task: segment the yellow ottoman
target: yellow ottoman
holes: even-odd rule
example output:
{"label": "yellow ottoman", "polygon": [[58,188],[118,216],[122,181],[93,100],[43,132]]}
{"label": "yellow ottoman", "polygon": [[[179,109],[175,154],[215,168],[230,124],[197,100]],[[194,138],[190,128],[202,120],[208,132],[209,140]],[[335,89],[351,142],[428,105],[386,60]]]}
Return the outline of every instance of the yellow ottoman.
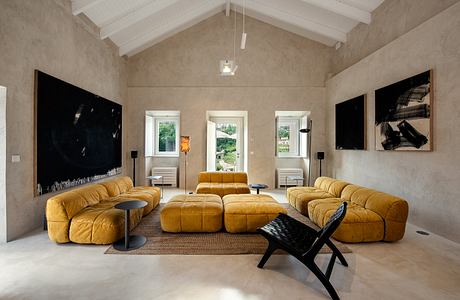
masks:
{"label": "yellow ottoman", "polygon": [[173,197],[163,208],[161,212],[161,226],[163,231],[175,233],[180,232],[216,232],[222,229],[222,223],[223,207],[221,198],[219,196],[210,194],[190,194],[186,195],[178,195]]}
{"label": "yellow ottoman", "polygon": [[253,194],[235,194],[223,197],[224,209],[224,222],[226,231],[232,233],[251,232],[255,232],[257,228],[260,228],[276,218],[279,213],[287,213],[287,210],[269,195],[261,194],[257,195]]}

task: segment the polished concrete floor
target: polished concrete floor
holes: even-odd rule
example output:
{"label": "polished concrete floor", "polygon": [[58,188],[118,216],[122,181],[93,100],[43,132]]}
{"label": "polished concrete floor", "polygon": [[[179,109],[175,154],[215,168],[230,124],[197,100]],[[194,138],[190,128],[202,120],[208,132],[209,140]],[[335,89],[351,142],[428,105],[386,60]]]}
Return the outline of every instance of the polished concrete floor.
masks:
{"label": "polished concrete floor", "polygon": [[[281,255],[272,257],[263,270],[256,268],[260,255],[216,256],[164,256],[104,255],[107,246],[87,246],[71,244],[58,245],[48,240],[46,232],[38,230],[18,240],[0,246],[0,300],[19,299],[188,299],[223,299],[227,300],[284,299],[330,299],[320,282],[292,257]],[[378,243],[350,245],[353,253],[345,255],[350,265],[347,269],[337,262],[331,280],[342,299],[460,299],[460,245],[435,235],[423,236],[415,233],[419,228],[409,224],[405,238],[398,243]],[[322,255],[316,262],[325,269],[329,255]],[[283,190],[269,192],[281,201],[285,202]],[[165,188],[165,199],[180,191]]]}

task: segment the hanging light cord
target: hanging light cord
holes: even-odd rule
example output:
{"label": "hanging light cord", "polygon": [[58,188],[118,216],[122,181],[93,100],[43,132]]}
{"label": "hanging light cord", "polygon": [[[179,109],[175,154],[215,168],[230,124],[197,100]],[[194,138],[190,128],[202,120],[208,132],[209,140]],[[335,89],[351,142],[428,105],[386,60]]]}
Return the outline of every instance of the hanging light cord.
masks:
{"label": "hanging light cord", "polygon": [[234,63],[236,66],[236,39],[237,23],[237,16],[236,9],[235,7],[234,13],[235,17],[234,18],[234,48],[233,46],[234,54]]}
{"label": "hanging light cord", "polygon": [[245,33],[245,4],[246,0],[243,0],[243,10],[242,8],[243,16],[243,28],[242,32]]}

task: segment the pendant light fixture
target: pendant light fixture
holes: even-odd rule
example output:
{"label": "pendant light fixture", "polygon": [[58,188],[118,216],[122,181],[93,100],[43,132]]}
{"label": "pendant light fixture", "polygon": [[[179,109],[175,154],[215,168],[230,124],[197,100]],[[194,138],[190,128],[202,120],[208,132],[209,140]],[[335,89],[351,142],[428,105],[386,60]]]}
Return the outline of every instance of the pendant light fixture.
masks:
{"label": "pendant light fixture", "polygon": [[229,59],[221,60],[220,63],[220,75],[223,76],[234,76],[238,66],[236,63],[236,41],[237,21],[237,17],[236,10],[234,10],[234,24],[233,45],[233,60],[227,60]]}
{"label": "pendant light fixture", "polygon": [[246,0],[243,0],[243,5],[242,12],[243,16],[242,17],[242,24],[243,22],[242,29],[242,33],[240,49],[243,50],[246,48],[246,43],[247,33],[245,31],[245,4]]}

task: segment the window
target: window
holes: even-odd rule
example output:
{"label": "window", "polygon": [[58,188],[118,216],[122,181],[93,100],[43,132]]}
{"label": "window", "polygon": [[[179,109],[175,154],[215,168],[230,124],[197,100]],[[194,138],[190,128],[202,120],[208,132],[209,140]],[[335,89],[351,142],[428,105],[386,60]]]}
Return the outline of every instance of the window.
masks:
{"label": "window", "polygon": [[295,157],[300,156],[299,137],[300,122],[300,118],[296,117],[279,117],[277,120],[277,155],[280,157]]}
{"label": "window", "polygon": [[178,114],[173,114],[170,112],[158,112],[148,111],[146,115],[145,129],[145,156],[179,156],[179,118]]}
{"label": "window", "polygon": [[155,128],[155,132],[154,137],[155,141],[155,145],[154,150],[155,156],[178,156],[179,154],[178,148],[179,140],[179,119],[176,117],[160,117],[154,118]]}

